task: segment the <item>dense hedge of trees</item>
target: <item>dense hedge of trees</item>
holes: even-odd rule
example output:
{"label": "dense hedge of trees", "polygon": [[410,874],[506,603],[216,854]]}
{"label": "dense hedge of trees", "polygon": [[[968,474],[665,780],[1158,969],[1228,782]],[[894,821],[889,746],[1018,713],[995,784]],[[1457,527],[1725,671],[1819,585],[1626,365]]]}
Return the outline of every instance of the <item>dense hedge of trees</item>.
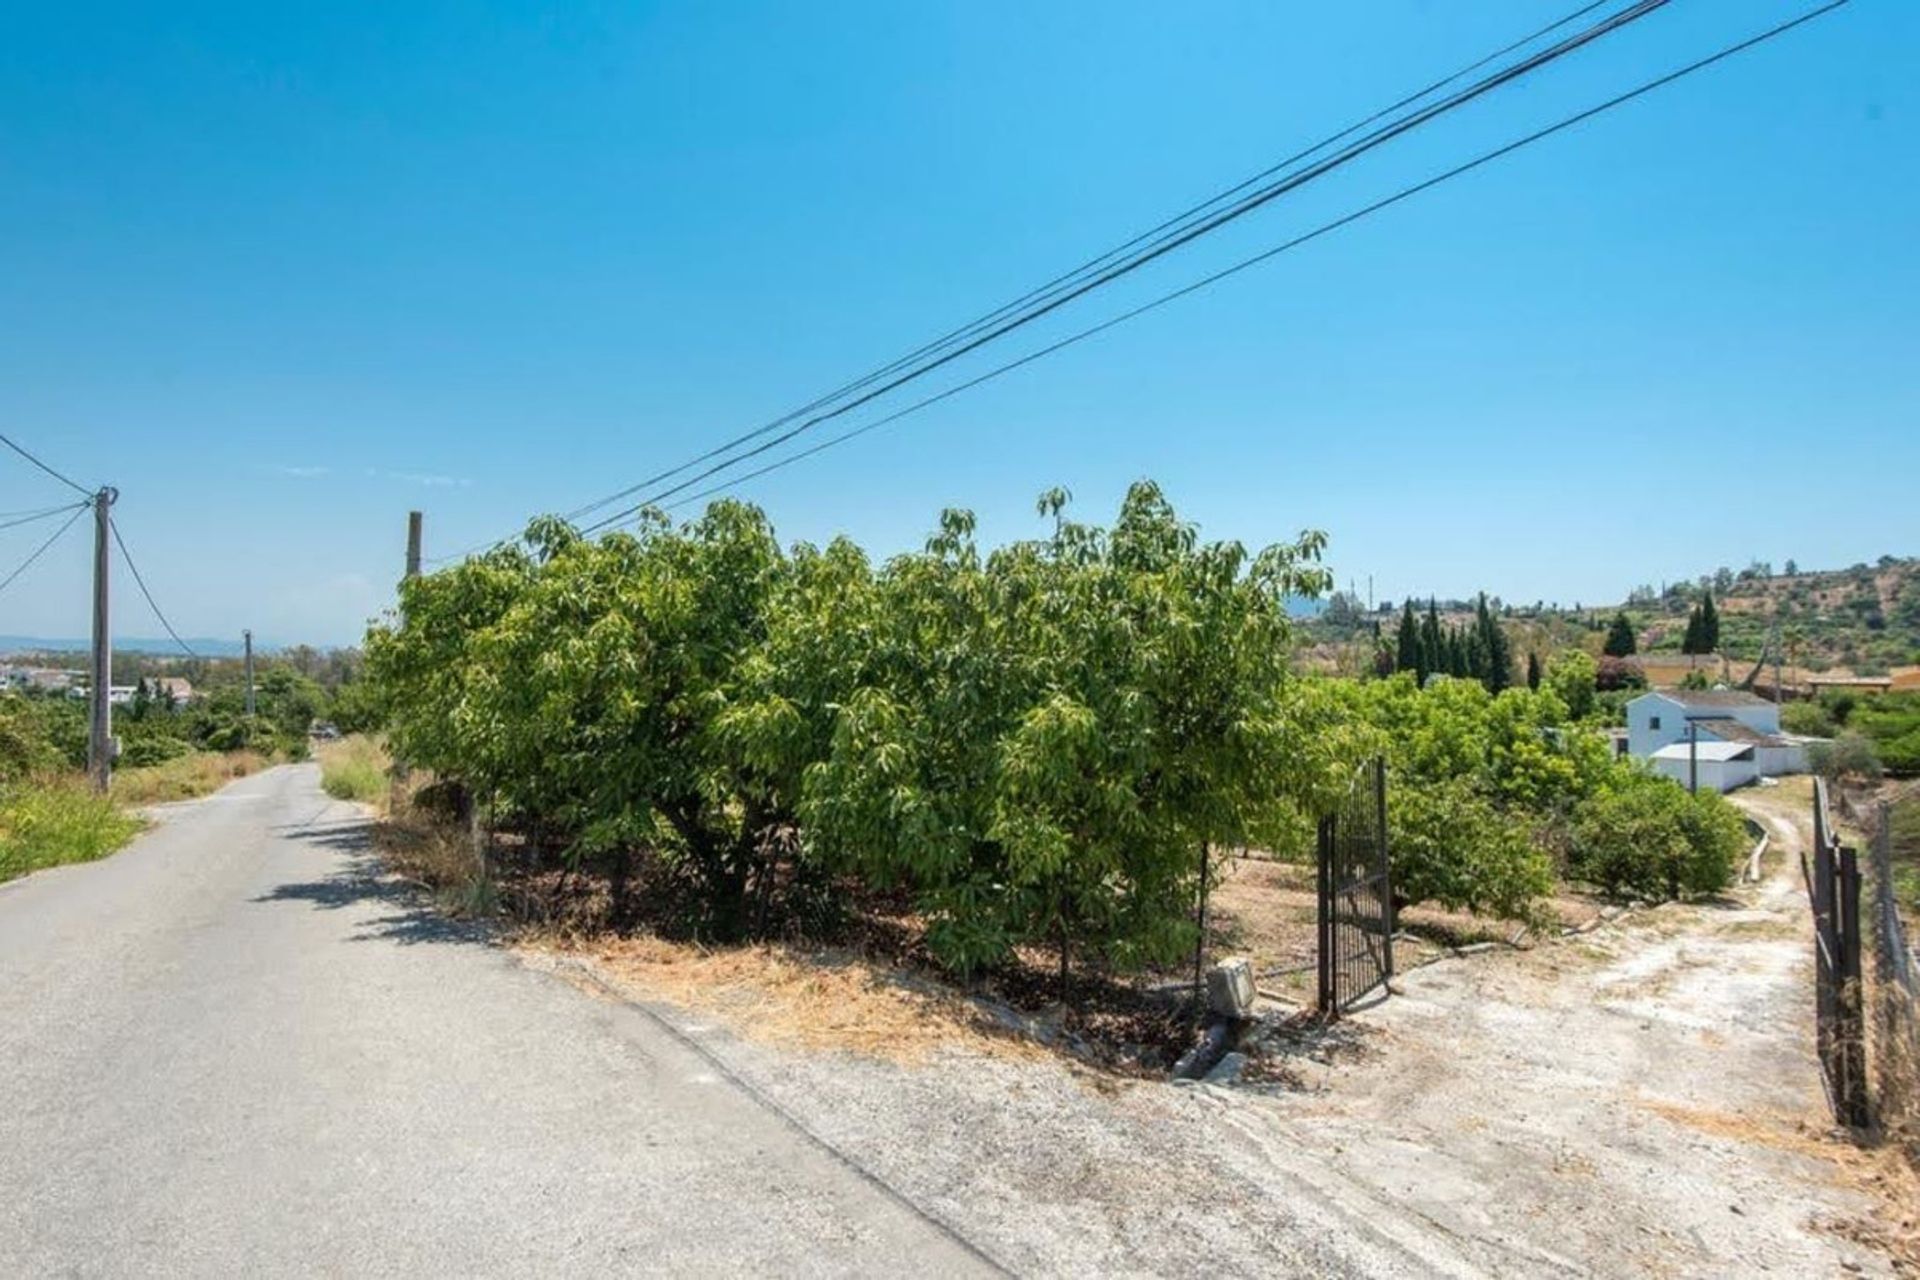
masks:
{"label": "dense hedge of trees", "polygon": [[[366,666],[398,756],[487,803],[549,856],[598,872],[613,892],[616,920],[631,919],[641,888],[705,937],[746,936],[844,900],[848,887],[900,898],[923,924],[930,953],[956,971],[995,965],[1026,944],[1125,968],[1174,958],[1193,944],[1193,902],[1207,852],[1249,847],[1306,856],[1315,814],[1332,806],[1371,754],[1390,759],[1396,872],[1406,900],[1523,915],[1562,873],[1583,874],[1567,856],[1583,804],[1639,785],[1582,718],[1595,709],[1595,664],[1583,654],[1555,658],[1536,689],[1505,687],[1512,655],[1485,600],[1458,642],[1409,610],[1414,645],[1455,643],[1482,654],[1478,678],[1333,680],[1291,673],[1287,601],[1327,590],[1319,533],[1252,553],[1234,542],[1203,543],[1152,484],[1139,484],[1106,529],[1068,519],[1064,492],[1042,495],[1047,536],[984,551],[967,512],[948,511],[922,550],[875,564],[849,541],[784,549],[757,508],[724,500],[678,527],[656,516],[595,541],[552,519],[536,521],[521,541],[403,585],[399,613],[368,634]],[[1718,818],[1685,827],[1693,861],[1732,868]],[[1688,814],[1727,806],[1649,778],[1644,793]],[[1608,886],[1706,892],[1725,880],[1601,877]],[[1594,827],[1582,849],[1609,847],[1611,827]]]}
{"label": "dense hedge of trees", "polygon": [[938,960],[961,971],[1000,961],[1019,944],[1044,942],[1123,965],[1170,958],[1192,943],[1191,905],[1204,850],[1273,843],[1289,835],[1344,759],[1334,738],[1302,747],[1287,718],[1288,598],[1324,592],[1320,534],[1252,553],[1234,543],[1202,543],[1151,484],[1130,491],[1110,530],[1067,520],[1065,493],[1043,495],[1050,535],[983,553],[970,514],[949,511],[924,549],[875,566],[851,542],[783,551],[758,509],[725,501],[678,528],[659,520],[593,541],[554,521],[537,522],[521,544],[405,584],[399,618],[368,636],[368,671],[387,700],[397,753],[492,798],[503,813],[538,821],[575,861],[596,864],[621,896],[644,860],[657,860],[711,935],[750,933],[807,886],[838,877],[908,896]]}

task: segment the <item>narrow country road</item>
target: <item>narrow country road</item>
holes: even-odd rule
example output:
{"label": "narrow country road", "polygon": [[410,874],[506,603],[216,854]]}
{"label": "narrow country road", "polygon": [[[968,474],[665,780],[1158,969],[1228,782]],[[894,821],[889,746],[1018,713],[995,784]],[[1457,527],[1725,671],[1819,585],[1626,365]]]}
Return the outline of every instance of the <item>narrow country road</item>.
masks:
{"label": "narrow country road", "polygon": [[635,1009],[584,997],[448,926],[375,877],[357,811],[320,793],[314,766],[286,766],[242,781],[213,797],[169,810],[160,825],[116,857],[0,885],[0,1275],[467,1275],[660,1272],[962,1275],[990,1271],[988,1260],[798,1130]]}

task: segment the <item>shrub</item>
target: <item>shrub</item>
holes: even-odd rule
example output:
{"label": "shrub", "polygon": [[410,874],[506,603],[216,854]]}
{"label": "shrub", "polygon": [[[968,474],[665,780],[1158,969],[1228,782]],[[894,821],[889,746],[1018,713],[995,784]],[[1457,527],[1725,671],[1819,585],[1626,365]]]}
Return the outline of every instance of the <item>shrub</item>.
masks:
{"label": "shrub", "polygon": [[1848,732],[1831,741],[1811,744],[1808,751],[1809,767],[1815,773],[1831,781],[1847,777],[1873,779],[1881,776],[1882,766],[1872,742],[1861,734]]}
{"label": "shrub", "polygon": [[1461,779],[1427,785],[1389,786],[1389,817],[1391,868],[1396,901],[1405,904],[1432,900],[1451,910],[1486,912],[1512,919],[1530,918],[1539,900],[1553,890],[1552,865],[1524,824],[1498,810]]}
{"label": "shrub", "polygon": [[1735,866],[1745,850],[1745,830],[1738,809],[1715,792],[1690,795],[1679,783],[1635,770],[1624,771],[1582,805],[1574,817],[1569,834],[1570,870],[1578,877],[1603,888],[1610,896],[1629,895],[1652,900],[1720,892],[1731,882]]}
{"label": "shrub", "polygon": [[36,705],[17,697],[0,697],[0,784],[17,781],[32,775],[56,769],[63,761],[63,756]]}
{"label": "shrub", "polygon": [[1831,737],[1837,730],[1837,725],[1824,707],[1814,702],[1791,702],[1781,708],[1781,725],[1786,732],[1815,737]]}
{"label": "shrub", "polygon": [[1627,689],[1638,689],[1646,687],[1646,678],[1640,666],[1631,660],[1614,657],[1603,657],[1596,665],[1596,687],[1602,691],[1615,691]]}
{"label": "shrub", "polygon": [[148,734],[133,738],[125,742],[118,762],[119,766],[132,768],[158,765],[189,754],[193,751],[192,746],[183,740],[165,735]]}

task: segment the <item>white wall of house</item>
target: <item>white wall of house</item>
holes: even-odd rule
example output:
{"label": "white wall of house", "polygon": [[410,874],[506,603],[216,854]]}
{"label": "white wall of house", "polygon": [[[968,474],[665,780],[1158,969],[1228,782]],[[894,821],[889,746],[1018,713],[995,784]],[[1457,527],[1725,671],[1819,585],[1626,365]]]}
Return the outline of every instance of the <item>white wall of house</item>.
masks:
{"label": "white wall of house", "polygon": [[1755,751],[1757,764],[1761,775],[1770,777],[1807,772],[1808,768],[1806,746],[1798,742],[1790,742],[1781,746],[1756,746]]}
{"label": "white wall of house", "polygon": [[[1710,789],[1723,793],[1754,783],[1760,775],[1758,763],[1750,751],[1742,757],[1723,759],[1702,756],[1698,761],[1698,784],[1701,789]],[[1673,779],[1683,786],[1689,785],[1692,766],[1685,753],[1676,751],[1654,756],[1650,762],[1654,772]]]}
{"label": "white wall of house", "polygon": [[1762,700],[1725,706],[1692,707],[1665,691],[1650,691],[1628,702],[1626,709],[1629,737],[1629,753],[1640,758],[1650,757],[1660,748],[1686,739],[1688,718],[1726,717],[1735,719],[1757,731],[1770,734],[1780,734],[1779,705]]}

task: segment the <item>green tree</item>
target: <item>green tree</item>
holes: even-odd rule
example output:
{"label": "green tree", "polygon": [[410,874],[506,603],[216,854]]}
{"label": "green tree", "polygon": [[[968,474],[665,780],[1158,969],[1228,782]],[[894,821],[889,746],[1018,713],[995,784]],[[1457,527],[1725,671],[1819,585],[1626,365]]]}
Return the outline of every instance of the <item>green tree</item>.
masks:
{"label": "green tree", "polygon": [[1396,670],[1415,673],[1417,682],[1424,685],[1429,669],[1412,600],[1410,596],[1405,602],[1396,637]]}
{"label": "green tree", "polygon": [[1576,721],[1582,720],[1591,714],[1595,706],[1599,666],[1590,655],[1580,650],[1566,650],[1554,656],[1548,667],[1546,675],[1547,684],[1567,708],[1569,716]]}
{"label": "green tree", "polygon": [[1527,657],[1526,684],[1528,689],[1537,691],[1540,687],[1542,676],[1542,670],[1537,652],[1530,650]]}
{"label": "green tree", "polygon": [[1425,661],[1421,668],[1421,683],[1425,683],[1427,676],[1433,673],[1449,673],[1451,665],[1444,633],[1437,612],[1437,601],[1430,596],[1427,610],[1422,622],[1421,643]]}
{"label": "green tree", "polygon": [[1637,650],[1637,641],[1634,629],[1624,612],[1618,612],[1610,625],[1603,647],[1603,652],[1606,656],[1623,658],[1633,655]]}

